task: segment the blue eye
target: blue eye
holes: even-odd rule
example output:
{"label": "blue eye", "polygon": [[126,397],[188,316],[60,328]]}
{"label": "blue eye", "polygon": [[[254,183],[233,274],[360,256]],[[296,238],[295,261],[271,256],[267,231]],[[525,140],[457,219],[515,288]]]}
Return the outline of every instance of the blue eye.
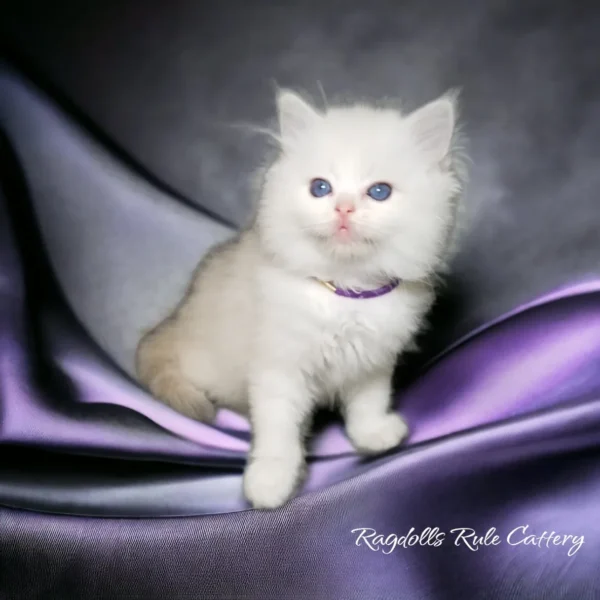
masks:
{"label": "blue eye", "polygon": [[385,183],[377,183],[368,188],[367,194],[372,198],[377,201],[383,201],[389,198],[391,194],[392,190],[391,186]]}
{"label": "blue eye", "polygon": [[332,192],[332,185],[326,180],[318,178],[311,181],[310,188],[310,193],[315,197],[324,197]]}

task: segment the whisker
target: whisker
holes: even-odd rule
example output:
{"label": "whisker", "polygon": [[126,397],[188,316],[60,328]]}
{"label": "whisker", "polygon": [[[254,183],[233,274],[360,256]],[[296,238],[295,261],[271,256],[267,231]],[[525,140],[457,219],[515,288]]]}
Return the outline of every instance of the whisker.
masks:
{"label": "whisker", "polygon": [[328,101],[325,92],[324,88],[321,82],[322,81],[317,81],[317,86],[318,86],[321,93],[324,104],[325,110],[328,111],[329,109]]}

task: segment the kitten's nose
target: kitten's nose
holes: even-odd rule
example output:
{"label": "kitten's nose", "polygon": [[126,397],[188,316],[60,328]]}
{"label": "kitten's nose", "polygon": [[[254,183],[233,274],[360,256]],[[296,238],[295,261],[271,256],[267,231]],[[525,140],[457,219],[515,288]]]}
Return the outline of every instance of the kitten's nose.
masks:
{"label": "kitten's nose", "polygon": [[355,211],[355,208],[353,203],[348,201],[343,201],[336,204],[335,211],[343,214],[347,214],[351,213]]}

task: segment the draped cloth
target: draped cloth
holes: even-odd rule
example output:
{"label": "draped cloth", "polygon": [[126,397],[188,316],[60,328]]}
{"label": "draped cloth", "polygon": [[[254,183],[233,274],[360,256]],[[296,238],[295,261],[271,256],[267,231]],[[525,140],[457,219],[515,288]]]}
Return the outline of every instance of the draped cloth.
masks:
{"label": "draped cloth", "polygon": [[[239,224],[230,205],[188,199],[174,170],[169,182],[136,156],[135,144],[125,150],[8,62],[0,70],[0,598],[332,599],[513,598],[590,599],[600,597],[598,500],[600,496],[600,248],[597,173],[564,165],[553,196],[542,175],[552,165],[538,162],[525,188],[516,183],[492,198],[490,179],[475,170],[475,190],[489,190],[476,204],[475,232],[467,239],[422,340],[422,352],[399,361],[394,405],[408,420],[412,432],[405,446],[369,460],[355,455],[337,415],[320,414],[310,441],[308,479],[296,497],[277,511],[249,510],[240,485],[249,445],[248,423],[225,410],[211,426],[195,422],[156,401],[135,382],[132,353],[139,336],[175,303],[197,261],[210,246],[232,234]],[[534,190],[529,208],[497,198],[510,192],[525,204],[524,188]],[[570,150],[581,153],[589,135],[581,129]],[[476,138],[483,149],[489,133],[484,127]],[[521,168],[506,157],[514,175]],[[568,207],[564,199],[581,198]]]}

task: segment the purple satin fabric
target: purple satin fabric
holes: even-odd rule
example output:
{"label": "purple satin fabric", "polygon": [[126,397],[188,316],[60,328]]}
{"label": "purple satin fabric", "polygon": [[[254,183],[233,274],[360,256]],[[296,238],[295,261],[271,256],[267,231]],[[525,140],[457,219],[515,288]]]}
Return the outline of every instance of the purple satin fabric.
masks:
{"label": "purple satin fabric", "polygon": [[[224,410],[212,427],[190,420],[154,400],[101,353],[63,300],[51,303],[29,284],[41,277],[23,258],[17,232],[0,195],[0,499],[0,598],[97,598],[385,600],[431,598],[593,599],[600,597],[598,508],[600,495],[600,279],[575,282],[532,300],[459,339],[430,362],[408,387],[398,390],[395,406],[408,420],[412,433],[405,447],[369,460],[359,458],[347,441],[340,421],[329,422],[310,439],[308,479],[297,497],[279,511],[249,511],[241,492],[241,479],[250,438],[246,420]],[[38,465],[39,480],[26,487],[29,470],[19,478],[21,454],[45,449],[63,457],[60,464]],[[122,466],[108,483],[96,484],[92,457],[114,458]],[[483,541],[478,549],[456,539],[459,528],[474,529]],[[399,543],[397,547],[358,539],[361,529]],[[426,542],[432,530],[445,535],[439,547]],[[560,541],[571,535],[567,543],[543,544],[544,533]],[[89,478],[80,466],[86,459],[90,466]],[[162,464],[162,471],[147,468],[152,464]]]}
{"label": "purple satin fabric", "polygon": [[[103,518],[24,511],[14,507],[0,507],[1,589],[20,590],[21,598],[296,598],[362,600],[409,598],[597,598],[600,588],[596,565],[600,550],[600,525],[597,518],[600,493],[600,464],[597,458],[600,435],[600,281],[589,281],[539,298],[465,337],[431,363],[416,381],[397,397],[397,406],[407,418],[413,431],[406,447],[368,462],[357,458],[336,422],[312,439],[309,478],[299,497],[275,512],[248,511],[241,494],[241,474],[248,445],[247,423],[232,414],[222,413],[214,427],[194,422],[157,403],[103,358],[69,316],[47,313],[42,320],[47,356],[70,385],[70,398],[57,403],[52,391],[31,377],[32,346],[22,267],[7,220],[3,215],[0,239],[0,445],[33,447],[134,459],[155,459],[233,468],[235,485],[219,489],[220,467],[205,475],[215,499],[202,514],[181,513],[178,518]],[[379,547],[356,542],[361,527],[398,536],[437,528],[448,536],[441,546]],[[109,419],[91,409],[117,405],[172,434],[161,437],[130,431],[120,419]],[[525,533],[584,536],[584,544],[570,557],[570,545],[509,545],[508,534],[516,529],[512,542],[524,541]],[[457,528],[473,528],[482,537],[494,527],[501,543],[473,550],[448,533]]]}

